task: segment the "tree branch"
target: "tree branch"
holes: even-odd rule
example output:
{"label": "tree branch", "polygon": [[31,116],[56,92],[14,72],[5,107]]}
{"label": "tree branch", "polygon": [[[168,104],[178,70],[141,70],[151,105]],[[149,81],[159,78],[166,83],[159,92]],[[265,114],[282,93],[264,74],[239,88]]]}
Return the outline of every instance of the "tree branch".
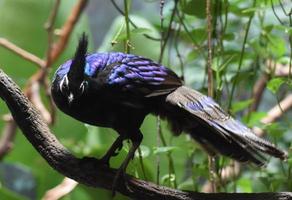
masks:
{"label": "tree branch", "polygon": [[13,142],[12,142],[15,136],[16,132],[16,125],[13,120],[9,120],[5,125],[4,130],[3,128],[2,136],[0,140],[0,162],[4,157],[11,149],[13,145]]}
{"label": "tree branch", "polygon": [[[6,103],[11,112],[14,119],[25,136],[40,154],[48,163],[53,168],[63,175],[75,180],[80,183],[93,187],[97,187],[111,190],[112,184],[116,173],[116,169],[112,169],[100,164],[95,158],[85,158],[79,159],[72,155],[57,139],[51,132],[39,113],[22,93],[18,86],[0,69],[0,96]],[[288,192],[274,193],[259,193],[255,194],[237,193],[222,193],[212,194],[182,191],[172,189],[141,180],[136,179],[131,176],[126,175],[124,180],[128,183],[126,187],[124,182],[120,182],[116,188],[117,191],[125,195],[135,199],[150,199],[154,200],[162,199],[181,200],[202,199],[206,200],[210,199],[217,200],[256,200],[254,199],[261,200],[285,200],[292,199],[292,193]]]}
{"label": "tree branch", "polygon": [[63,51],[65,49],[66,45],[67,44],[73,29],[86,5],[88,2],[88,0],[79,0],[78,2],[73,8],[70,14],[62,28],[61,31],[60,37],[57,43],[53,44],[50,57],[51,61],[55,61]]}
{"label": "tree branch", "polygon": [[42,199],[43,200],[56,200],[60,199],[65,196],[73,190],[78,184],[77,182],[69,178],[65,177],[61,183],[55,187],[47,191]]}
{"label": "tree branch", "polygon": [[8,40],[4,38],[0,38],[0,46],[2,46],[15,53],[20,56],[26,60],[27,60],[33,63],[42,68],[43,67],[45,66],[45,61],[41,59],[35,55],[19,47]]}

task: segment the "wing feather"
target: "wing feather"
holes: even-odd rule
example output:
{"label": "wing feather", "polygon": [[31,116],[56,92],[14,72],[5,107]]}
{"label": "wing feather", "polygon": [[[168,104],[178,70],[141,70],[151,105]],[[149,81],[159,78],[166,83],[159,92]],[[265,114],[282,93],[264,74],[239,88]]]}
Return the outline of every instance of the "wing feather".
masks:
{"label": "wing feather", "polygon": [[143,96],[148,97],[157,96],[161,95],[168,94],[183,84],[182,81],[174,72],[167,68],[152,61],[152,60],[140,57],[134,57],[134,58],[114,63],[112,63],[104,68],[104,71],[108,71],[107,82],[108,85],[119,87],[124,91],[130,91]]}

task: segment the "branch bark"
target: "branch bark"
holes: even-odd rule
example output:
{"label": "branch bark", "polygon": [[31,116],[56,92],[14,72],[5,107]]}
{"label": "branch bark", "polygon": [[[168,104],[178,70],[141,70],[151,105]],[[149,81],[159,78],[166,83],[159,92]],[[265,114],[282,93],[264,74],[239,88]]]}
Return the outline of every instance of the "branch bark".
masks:
{"label": "branch bark", "polygon": [[[48,163],[53,168],[63,175],[68,177],[88,186],[102,188],[110,190],[116,173],[116,169],[112,169],[100,164],[95,158],[76,158],[64,147],[50,131],[39,112],[37,111],[23,94],[17,85],[0,69],[0,96],[6,103],[12,114],[15,121],[25,136],[39,153]],[[125,179],[127,185],[121,181],[117,186],[116,190],[121,193],[134,199],[150,199],[154,200],[158,199],[181,200],[201,199],[208,200],[235,200],[285,200],[292,199],[292,192],[270,193],[259,193],[255,194],[239,193],[214,193],[210,194],[176,190],[172,189],[134,178],[126,174]]]}

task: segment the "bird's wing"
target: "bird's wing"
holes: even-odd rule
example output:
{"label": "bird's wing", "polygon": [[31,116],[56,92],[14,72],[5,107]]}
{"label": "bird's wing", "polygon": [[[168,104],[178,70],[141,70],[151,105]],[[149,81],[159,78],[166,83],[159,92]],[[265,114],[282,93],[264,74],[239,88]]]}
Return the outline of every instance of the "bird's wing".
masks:
{"label": "bird's wing", "polygon": [[[157,96],[167,94],[174,90],[182,85],[182,81],[174,72],[167,68],[156,63],[152,60],[140,57],[136,57],[131,59],[126,59],[123,61],[112,63],[106,66],[103,70],[105,73],[107,78],[105,79],[106,84],[120,88],[124,91],[129,91],[147,97]],[[105,76],[101,72],[99,76]]]}

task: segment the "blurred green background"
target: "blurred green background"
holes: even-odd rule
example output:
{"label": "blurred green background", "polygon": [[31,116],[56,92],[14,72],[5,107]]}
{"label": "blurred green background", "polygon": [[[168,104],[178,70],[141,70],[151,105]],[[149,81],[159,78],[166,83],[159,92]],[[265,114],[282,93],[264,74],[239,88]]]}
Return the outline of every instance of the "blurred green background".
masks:
{"label": "blurred green background", "polygon": [[[268,83],[258,110],[248,113],[248,107],[252,102],[250,98],[254,84],[266,70],[266,63],[268,59],[286,66],[291,62],[292,32],[291,23],[278,2],[273,5],[269,1],[261,0],[256,3],[241,0],[231,1],[216,0],[212,2],[213,30],[212,34],[213,54],[213,66],[215,82],[215,98],[222,106],[251,127],[257,124],[268,133],[268,138],[284,149],[289,151],[292,139],[291,126],[291,110],[287,112],[277,121],[269,125],[264,125],[259,122],[275,104],[291,92],[291,77],[276,77],[270,72]],[[144,138],[141,148],[145,173],[142,173],[141,164],[137,156],[128,168],[128,172],[140,178],[155,182],[157,181],[157,167],[159,163],[160,173],[159,180],[160,184],[181,189],[200,191],[209,176],[207,155],[186,135],[176,137],[172,136],[164,121],[161,128],[167,144],[157,146],[157,138],[156,117],[148,116],[145,120],[142,127]],[[162,62],[180,75],[184,74],[186,85],[207,93],[206,72],[207,42],[205,0],[181,0],[177,8],[178,12],[172,25],[170,37]],[[18,131],[11,151],[0,163],[0,199],[41,199],[47,191],[60,183],[64,177],[52,169],[34,149],[22,134]],[[43,59],[47,48],[47,33],[44,27],[55,1],[51,0],[0,0],[0,36],[6,39]],[[75,28],[66,49],[50,71],[50,78],[61,63],[72,57],[79,37],[83,31],[90,35],[90,51],[124,51],[125,27],[124,19],[109,1],[101,0],[91,0]],[[117,136],[113,130],[85,125],[57,111],[57,121],[51,128],[61,142],[77,156],[102,156]],[[292,157],[284,163],[272,158],[266,168],[244,165],[240,176],[226,184],[218,184],[218,191],[233,192],[292,191]],[[160,38],[159,1],[130,1],[130,17],[139,28],[135,29],[131,25],[131,52],[157,61],[160,53],[160,42],[146,38],[143,34],[148,34],[155,38]],[[37,71],[37,67],[4,48],[0,46],[0,67],[23,88],[31,75]],[[79,185],[62,200],[93,199],[111,199],[111,192]],[[55,28],[60,28],[65,21],[76,1],[64,1],[61,4],[57,17]],[[164,32],[167,32],[175,1],[168,0],[164,7]],[[119,167],[130,146],[125,143],[121,153],[110,162],[113,167]],[[216,162],[218,171],[231,162],[226,158],[218,158]],[[0,116],[9,112],[5,104],[0,100]],[[246,31],[248,35],[244,53],[242,47]],[[231,100],[230,91],[233,84],[235,85],[235,92]],[[116,0],[117,4],[123,9],[123,1]],[[120,194],[113,199],[128,199]],[[6,122],[0,119],[0,131]],[[237,70],[239,62],[242,62],[241,70]],[[250,18],[252,20],[249,29],[247,25]],[[230,98],[233,106],[228,108]],[[43,102],[49,102],[44,95]],[[277,20],[276,15],[280,18],[282,23]],[[112,46],[113,41],[118,44]]]}

